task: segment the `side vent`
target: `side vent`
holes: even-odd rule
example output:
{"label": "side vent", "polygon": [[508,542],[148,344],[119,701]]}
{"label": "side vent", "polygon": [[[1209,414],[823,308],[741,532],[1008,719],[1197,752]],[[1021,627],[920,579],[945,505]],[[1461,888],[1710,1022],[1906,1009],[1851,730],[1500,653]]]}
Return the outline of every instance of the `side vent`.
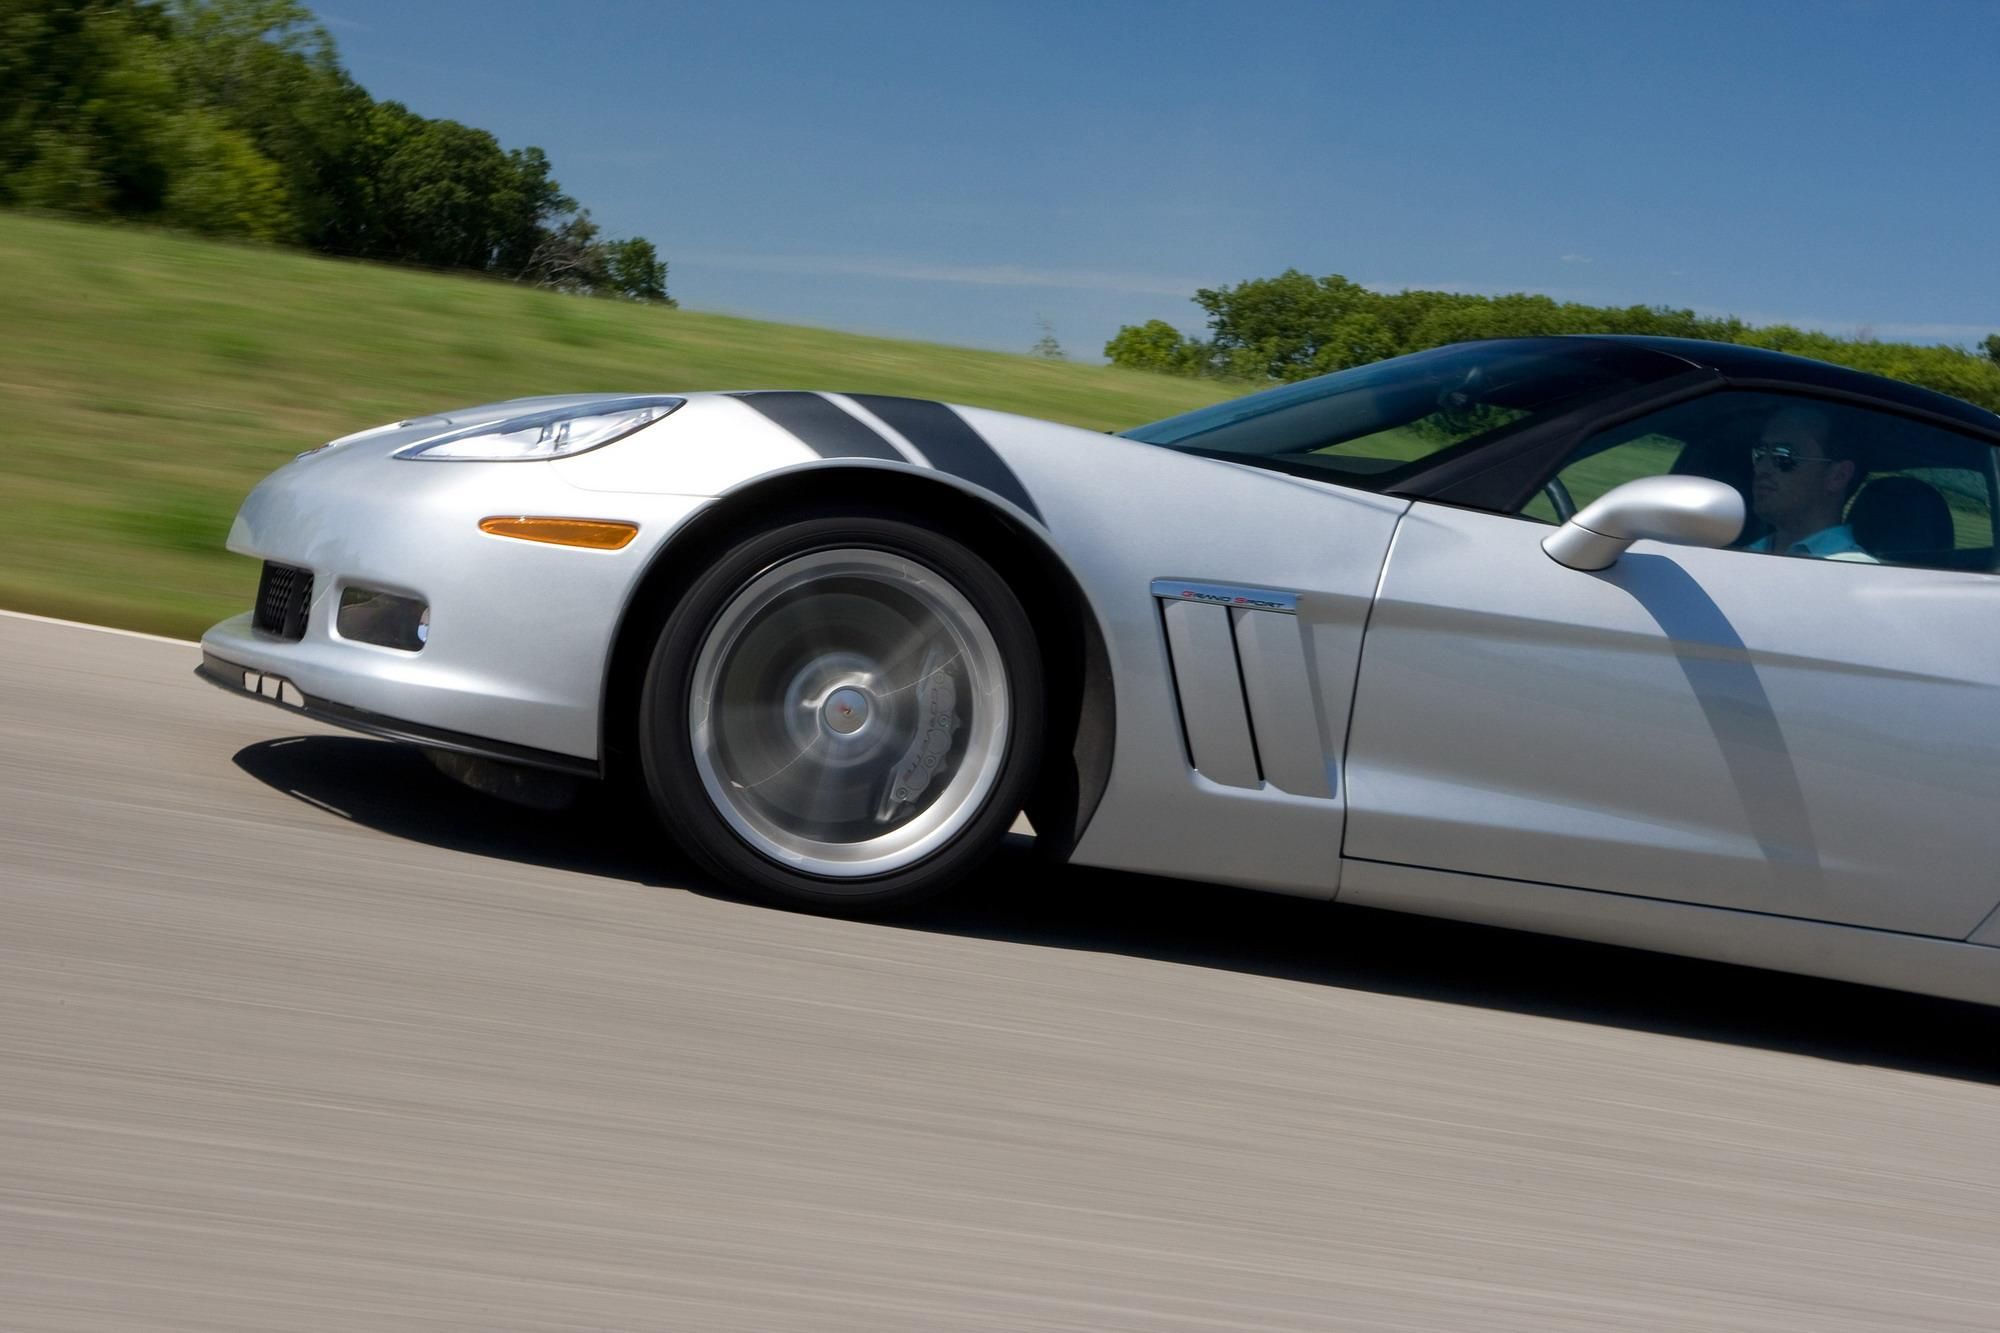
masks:
{"label": "side vent", "polygon": [[1200,774],[1221,785],[1254,789],[1266,784],[1297,796],[1333,796],[1294,593],[1160,579],[1152,585],[1166,635],[1190,761]]}
{"label": "side vent", "polygon": [[1261,777],[1233,641],[1230,610],[1225,607],[1173,600],[1161,606],[1191,761],[1198,772],[1223,785],[1252,788],[1260,785]]}

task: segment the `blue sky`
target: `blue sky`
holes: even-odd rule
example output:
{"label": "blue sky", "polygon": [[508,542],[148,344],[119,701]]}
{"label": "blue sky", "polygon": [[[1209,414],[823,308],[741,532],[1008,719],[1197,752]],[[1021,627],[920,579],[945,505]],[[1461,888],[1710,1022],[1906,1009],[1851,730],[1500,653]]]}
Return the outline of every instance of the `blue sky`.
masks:
{"label": "blue sky", "polygon": [[1299,268],[1382,286],[1537,292],[1595,303],[1664,304],[1851,333],[1966,344],[2000,329],[1999,3],[1988,0],[1738,0],[1734,3],[1423,3],[929,3],[737,3],[337,0],[319,9],[349,68],[370,93],[547,149],[561,183],[612,233],[650,236],[671,264],[670,289],[689,308],[1025,351],[1045,318],[1073,357],[1093,360],[1118,325],[1157,317],[1199,331],[1192,290]]}

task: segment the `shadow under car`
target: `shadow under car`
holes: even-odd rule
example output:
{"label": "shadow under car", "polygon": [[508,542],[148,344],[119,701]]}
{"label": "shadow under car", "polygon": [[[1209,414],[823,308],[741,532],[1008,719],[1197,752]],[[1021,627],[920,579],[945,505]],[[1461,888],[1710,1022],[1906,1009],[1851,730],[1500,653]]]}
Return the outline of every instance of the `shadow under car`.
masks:
{"label": "shadow under car", "polygon": [[[1041,863],[1027,838],[1012,835],[988,867],[945,897],[877,920],[880,927],[1116,954],[1264,977],[1598,1024],[1989,1083],[2000,1083],[2000,1010],[1888,990],[1489,927],[1131,874]],[[657,887],[736,898],[681,857],[638,803],[591,783],[570,810],[525,809],[461,786],[410,747],[362,737],[306,736],[254,743],[233,756],[243,772],[318,809],[393,836],[466,853]]]}

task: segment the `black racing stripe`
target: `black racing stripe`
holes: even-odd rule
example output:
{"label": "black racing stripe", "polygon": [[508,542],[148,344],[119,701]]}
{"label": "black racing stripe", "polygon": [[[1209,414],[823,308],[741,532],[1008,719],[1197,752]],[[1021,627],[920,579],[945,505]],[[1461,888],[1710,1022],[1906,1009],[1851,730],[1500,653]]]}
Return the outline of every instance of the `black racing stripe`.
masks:
{"label": "black racing stripe", "polygon": [[940,402],[876,395],[850,395],[856,401],[923,451],[935,466],[1010,501],[1040,522],[1043,517],[1015,474],[984,439],[959,414]]}
{"label": "black racing stripe", "polygon": [[823,457],[871,458],[902,462],[909,461],[903,453],[881,435],[817,393],[796,391],[755,391],[733,395],[791,433]]}

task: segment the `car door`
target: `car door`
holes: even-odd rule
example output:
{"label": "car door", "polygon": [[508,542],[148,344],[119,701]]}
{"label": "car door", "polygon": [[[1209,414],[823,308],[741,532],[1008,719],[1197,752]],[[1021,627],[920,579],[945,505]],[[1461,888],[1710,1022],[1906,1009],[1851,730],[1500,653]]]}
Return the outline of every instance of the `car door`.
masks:
{"label": "car door", "polygon": [[[1995,450],[1983,439],[1840,403],[1810,403],[1857,455],[1843,521],[1813,539],[1828,558],[1639,542],[1607,570],[1586,574],[1555,563],[1540,547],[1556,508],[1585,504],[1618,482],[1661,472],[1703,472],[1744,488],[1751,513],[1745,545],[1770,546],[1746,453],[1758,426],[1801,404],[1782,394],[1719,393],[1616,428],[1577,449],[1531,508],[1519,517],[1418,502],[1398,526],[1365,636],[1349,741],[1346,857],[1956,938],[1969,936],[2000,900],[2000,580],[1994,555]],[[1832,458],[1797,463],[1816,476],[1850,475]]]}

